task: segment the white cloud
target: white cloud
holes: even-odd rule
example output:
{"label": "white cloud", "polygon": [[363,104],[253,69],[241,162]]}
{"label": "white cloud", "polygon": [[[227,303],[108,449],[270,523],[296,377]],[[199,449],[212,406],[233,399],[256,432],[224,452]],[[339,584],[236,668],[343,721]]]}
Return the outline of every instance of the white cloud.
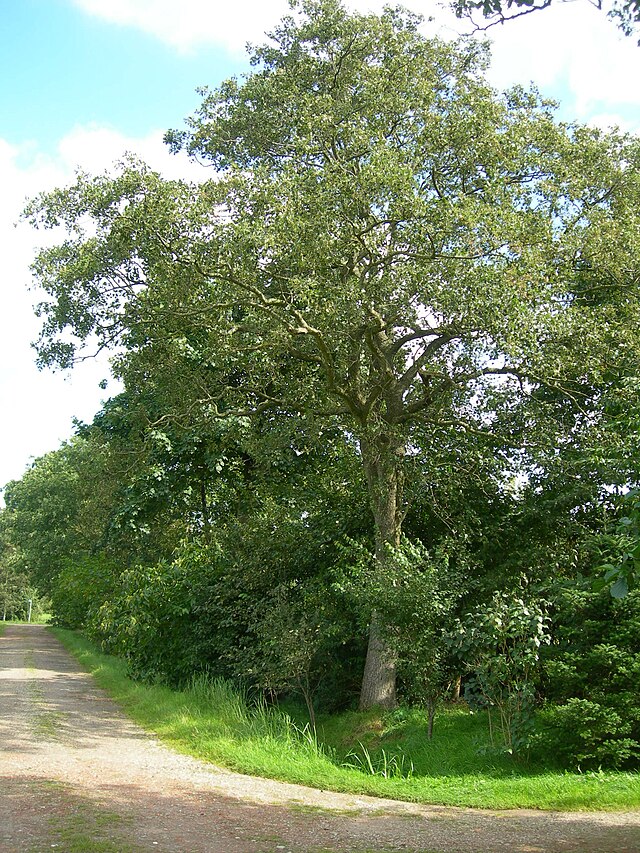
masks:
{"label": "white cloud", "polygon": [[114,129],[93,124],[86,126],[76,126],[58,143],[56,160],[66,174],[71,174],[76,168],[93,174],[111,170],[116,163],[120,162],[125,154],[133,154],[153,169],[172,179],[200,180],[210,175],[202,175],[206,170],[193,162],[183,153],[172,155],[163,141],[164,131],[153,131],[143,138],[131,138]]}
{"label": "white cloud", "polygon": [[[271,30],[283,15],[290,12],[287,0],[238,0],[234,3],[221,3],[214,0],[182,0],[178,3],[173,0],[72,0],[73,4],[87,14],[116,25],[132,27],[155,37],[184,53],[208,45],[220,46],[235,53],[242,53],[247,43],[263,43],[265,32]],[[435,13],[439,19],[452,19],[452,15],[430,0],[407,0],[404,4],[427,17]],[[388,0],[346,0],[347,7],[363,12],[380,12]]]}
{"label": "white cloud", "polygon": [[216,44],[234,52],[242,51],[247,42],[262,42],[264,32],[288,10],[286,0],[241,0],[233,3],[223,3],[212,0],[111,0],[73,0],[74,4],[87,13],[112,23],[136,28],[152,35],[181,51],[188,51],[206,44]]}
{"label": "white cloud", "polygon": [[586,123],[591,127],[598,128],[604,131],[608,131],[616,128],[624,133],[638,133],[640,130],[640,117],[635,121],[631,121],[613,113],[599,113],[591,116]]}
{"label": "white cloud", "polygon": [[588,3],[560,3],[545,10],[491,29],[488,34],[493,42],[493,60],[490,77],[495,86],[503,88],[518,82],[527,85],[533,80],[545,93],[552,93],[565,104],[566,110],[577,120],[588,121],[594,111],[609,114],[613,123],[628,124],[623,115],[631,108],[640,108],[640,51],[634,39],[625,37],[607,17]]}

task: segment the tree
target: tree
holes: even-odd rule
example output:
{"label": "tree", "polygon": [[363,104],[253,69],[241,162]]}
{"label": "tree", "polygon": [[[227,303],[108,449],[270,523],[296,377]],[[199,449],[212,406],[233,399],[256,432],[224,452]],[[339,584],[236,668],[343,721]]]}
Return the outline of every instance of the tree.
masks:
{"label": "tree", "polygon": [[123,393],[106,402],[91,425],[80,426],[80,434],[107,452],[112,477],[120,484],[112,509],[107,539],[111,545],[128,543],[136,551],[135,558],[148,563],[171,556],[174,549],[185,536],[201,536],[206,540],[210,539],[212,508],[210,504],[217,480],[239,476],[243,467],[253,463],[247,453],[242,452],[241,440],[244,432],[242,425],[230,419],[201,428],[198,423],[177,424],[163,419],[164,409],[154,398],[153,392],[147,388],[137,395]]}
{"label": "tree", "polygon": [[2,621],[15,618],[18,613],[24,609],[32,592],[28,577],[16,556],[16,550],[11,544],[6,525],[7,515],[6,511],[0,509],[0,612]]}
{"label": "tree", "polygon": [[9,482],[5,488],[6,509],[3,513],[7,538],[16,550],[16,559],[22,567],[43,590],[50,592],[52,583],[62,569],[66,561],[81,552],[90,550],[102,533],[105,515],[99,512],[100,497],[110,486],[98,473],[99,463],[84,441],[76,440],[62,445],[59,449],[36,459],[20,480]]}
{"label": "tree", "polygon": [[[168,417],[246,417],[274,425],[298,451],[330,429],[359,454],[375,528],[375,561],[384,578],[391,554],[399,548],[420,446],[431,448],[421,476],[438,469],[439,451],[454,436],[482,437],[510,469],[536,435],[550,441],[593,412],[605,360],[635,347],[639,174],[637,142],[591,129],[556,124],[549,104],[522,88],[498,96],[483,80],[487,48],[468,42],[448,44],[422,37],[417,16],[391,9],[379,16],[348,14],[336,0],[304,0],[252,54],[253,73],[203,93],[203,104],[185,132],[170,131],[166,141],[213,166],[215,177],[198,185],[164,180],[138,163],[126,162],[115,176],[79,177],[74,186],[38,197],[25,213],[36,226],[66,226],[70,239],[39,254],[32,269],[49,298],[39,309],[45,320],[39,346],[40,364],[71,364],[82,341],[120,348],[114,366],[129,388],[163,385]],[[374,611],[361,697],[362,707],[394,703],[395,659]]]}
{"label": "tree", "polygon": [[527,747],[531,733],[536,680],[540,666],[540,647],[550,642],[547,618],[538,602],[526,600],[516,594],[496,593],[492,601],[476,608],[457,623],[449,638],[452,649],[457,656],[465,674],[470,675],[466,688],[487,707],[491,740],[494,744],[493,726],[491,714],[492,707],[497,709],[503,747],[510,752],[517,752]]}
{"label": "tree", "polygon": [[[473,14],[479,11],[485,19],[485,24],[475,24],[476,29],[485,30],[491,27],[550,7],[555,0],[490,0],[456,0],[452,5],[457,16],[470,18],[473,22]],[[632,35],[640,23],[640,0],[615,0],[610,4],[605,3],[601,0],[589,0],[589,2],[599,10],[607,9],[608,18],[614,20],[625,35]],[[558,0],[558,2],[568,2],[568,0]]]}
{"label": "tree", "polygon": [[345,627],[330,599],[326,589],[317,584],[290,584],[276,586],[266,601],[255,628],[255,642],[249,651],[249,662],[246,672],[262,689],[274,695],[284,691],[297,691],[304,699],[312,732],[316,730],[314,696],[323,680],[336,665],[334,652],[341,642],[346,642]]}
{"label": "tree", "polygon": [[443,536],[431,553],[418,541],[412,542],[404,538],[399,548],[390,553],[387,563],[388,574],[383,577],[369,550],[355,542],[343,548],[341,571],[336,572],[334,586],[356,605],[356,612],[375,610],[380,614],[384,639],[393,650],[397,660],[406,699],[427,711],[427,738],[432,739],[436,710],[445,696],[450,695],[459,675],[453,656],[449,652],[446,630],[453,619],[455,607],[464,590],[464,574],[469,565],[464,543]]}
{"label": "tree", "polygon": [[542,718],[547,727],[543,745],[568,766],[585,768],[616,767],[637,768],[640,763],[640,698],[637,687],[640,670],[640,653],[637,640],[640,629],[640,598],[637,589],[618,599],[603,590],[595,593],[584,584],[559,585],[553,590],[552,617],[552,643],[542,650],[543,682],[546,704]]}

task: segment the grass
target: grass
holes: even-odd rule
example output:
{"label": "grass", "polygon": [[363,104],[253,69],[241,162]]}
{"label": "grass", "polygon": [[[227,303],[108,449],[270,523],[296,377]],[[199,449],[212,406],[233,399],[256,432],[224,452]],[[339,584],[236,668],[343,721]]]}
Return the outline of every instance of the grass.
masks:
{"label": "grass", "polygon": [[120,829],[121,820],[118,815],[109,814],[87,804],[75,807],[74,814],[61,818],[49,819],[49,826],[53,840],[50,844],[51,849],[59,849],[65,853],[126,853],[142,853],[143,848],[120,838],[113,839],[112,834]]}
{"label": "grass", "polygon": [[4,630],[7,625],[48,625],[53,617],[51,613],[41,613],[37,614],[33,614],[32,618],[29,622],[26,618],[22,619],[10,619],[2,620],[0,617],[0,637],[4,631]]}
{"label": "grass", "polygon": [[[27,691],[35,709],[31,723],[34,736],[38,739],[52,740],[56,738],[61,723],[64,719],[64,714],[47,709],[44,702],[44,692],[38,681],[30,680],[27,684]],[[25,655],[25,664],[30,673],[35,673],[35,660],[33,650],[28,650]]]}
{"label": "grass", "polygon": [[182,692],[129,680],[124,662],[98,652],[87,640],[73,633],[56,629],[55,634],[134,720],[178,750],[240,772],[308,785],[316,788],[425,803],[494,809],[529,808],[560,810],[628,810],[640,808],[640,776],[634,773],[616,772],[572,773],[518,764],[512,757],[481,750],[486,744],[486,727],[481,715],[472,715],[461,708],[448,709],[437,718],[433,741],[426,740],[424,719],[416,712],[400,711],[390,714],[350,712],[318,719],[318,735],[314,736],[291,716],[264,706],[252,706],[226,683],[201,679]]}
{"label": "grass", "polygon": [[[48,804],[51,814],[46,821],[46,849],[65,851],[63,853],[142,853],[143,849],[140,845],[124,839],[131,832],[131,820],[105,808],[101,805],[81,798],[65,785],[57,782],[48,781],[35,784],[32,788],[32,796]],[[40,853],[44,842],[41,838],[31,849],[31,853]]]}

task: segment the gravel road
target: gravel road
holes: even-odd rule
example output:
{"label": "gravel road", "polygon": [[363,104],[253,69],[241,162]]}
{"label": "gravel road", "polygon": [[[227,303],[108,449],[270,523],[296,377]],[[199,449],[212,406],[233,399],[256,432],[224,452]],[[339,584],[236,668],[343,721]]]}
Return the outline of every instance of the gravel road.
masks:
{"label": "gravel road", "polygon": [[9,625],[0,640],[0,853],[141,853],[148,850],[170,853],[324,853],[331,851],[419,851],[435,853],[640,853],[640,813],[554,813],[525,810],[496,812],[411,805],[361,796],[341,795],[232,773],[173,752],[131,722],[44,627],[30,625]]}

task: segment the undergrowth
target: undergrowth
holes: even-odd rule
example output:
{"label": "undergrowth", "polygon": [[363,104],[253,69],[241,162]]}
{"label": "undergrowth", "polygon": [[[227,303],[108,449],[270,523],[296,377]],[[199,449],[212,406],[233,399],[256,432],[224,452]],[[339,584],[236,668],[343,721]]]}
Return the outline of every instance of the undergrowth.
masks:
{"label": "undergrowth", "polygon": [[426,803],[497,809],[516,807],[572,810],[631,809],[640,807],[640,779],[638,774],[617,772],[566,773],[541,764],[517,763],[512,756],[496,753],[489,748],[484,719],[459,707],[447,709],[438,717],[433,741],[426,739],[426,719],[417,711],[401,709],[391,714],[350,712],[318,719],[317,734],[293,711],[289,713],[251,700],[226,682],[199,677],[181,692],[163,686],[136,682],[127,677],[125,662],[100,653],[88,641],[72,632],[55,629],[55,634],[136,722],[152,731],[177,750],[241,772],[332,790]]}

